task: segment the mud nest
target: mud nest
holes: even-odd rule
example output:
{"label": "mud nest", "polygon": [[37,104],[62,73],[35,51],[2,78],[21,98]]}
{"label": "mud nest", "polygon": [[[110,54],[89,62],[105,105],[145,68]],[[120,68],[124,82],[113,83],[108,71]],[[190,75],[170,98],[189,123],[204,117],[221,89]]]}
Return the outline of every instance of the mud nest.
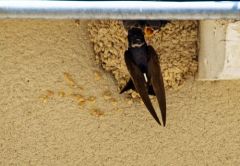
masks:
{"label": "mud nest", "polygon": [[[177,89],[183,85],[184,81],[189,77],[194,76],[197,70],[198,31],[198,21],[172,21],[165,26],[160,29],[156,31],[152,37],[145,37],[147,43],[153,46],[159,55],[159,59],[166,89]],[[96,61],[107,71],[111,72],[116,80],[120,89],[124,86],[130,77],[125,64],[124,59],[124,53],[128,46],[127,39],[127,33],[123,26],[122,21],[109,21],[92,21],[88,24],[88,28],[96,57]]]}

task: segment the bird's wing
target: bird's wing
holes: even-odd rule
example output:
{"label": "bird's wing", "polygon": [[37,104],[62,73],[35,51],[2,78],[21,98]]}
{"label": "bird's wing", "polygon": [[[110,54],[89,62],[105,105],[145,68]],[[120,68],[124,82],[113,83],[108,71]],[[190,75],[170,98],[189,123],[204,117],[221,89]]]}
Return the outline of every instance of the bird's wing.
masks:
{"label": "bird's wing", "polygon": [[153,89],[157,98],[161,112],[163,123],[164,127],[166,123],[166,102],[164,85],[163,78],[161,73],[161,69],[159,63],[157,54],[152,46],[148,46],[148,55],[150,58],[148,62],[148,73],[151,77],[150,80],[153,87]]}
{"label": "bird's wing", "polygon": [[127,67],[128,70],[130,74],[133,81],[135,87],[137,91],[140,95],[145,105],[150,113],[157,122],[159,124],[161,124],[153,107],[150,99],[148,95],[146,84],[143,74],[137,66],[133,61],[131,57],[131,53],[127,50],[126,52],[125,50],[125,60]]}
{"label": "bird's wing", "polygon": [[123,88],[121,89],[120,94],[121,94],[126,91],[131,90],[129,89],[135,90],[135,89],[132,79],[130,78],[129,80]]}

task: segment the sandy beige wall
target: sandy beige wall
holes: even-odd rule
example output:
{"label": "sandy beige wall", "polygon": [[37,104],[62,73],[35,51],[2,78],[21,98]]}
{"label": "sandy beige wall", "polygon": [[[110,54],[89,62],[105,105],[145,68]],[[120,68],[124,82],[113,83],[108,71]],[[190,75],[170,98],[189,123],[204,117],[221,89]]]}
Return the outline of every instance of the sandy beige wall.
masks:
{"label": "sandy beige wall", "polygon": [[[86,28],[86,22],[77,23],[73,21],[19,20],[0,20],[0,27],[0,112],[0,165],[110,165],[209,165],[240,165],[240,130],[239,126],[240,120],[240,81],[200,82],[189,80],[179,91],[167,91],[167,106],[168,110],[167,127],[163,128],[156,124],[143,105],[128,102],[124,95],[119,95],[115,82],[109,74],[102,71],[94,62],[92,49]],[[83,98],[84,102],[80,103],[79,98]],[[67,76],[71,75],[73,80]]]}

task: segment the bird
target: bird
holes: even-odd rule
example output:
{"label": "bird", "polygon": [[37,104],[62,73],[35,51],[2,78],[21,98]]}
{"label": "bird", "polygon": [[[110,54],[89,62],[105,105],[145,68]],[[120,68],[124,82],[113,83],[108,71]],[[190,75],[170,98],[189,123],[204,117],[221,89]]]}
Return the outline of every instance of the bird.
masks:
{"label": "bird", "polygon": [[150,100],[149,95],[155,95],[157,98],[161,113],[163,126],[167,125],[166,124],[166,101],[164,85],[163,79],[157,53],[151,45],[147,45],[144,37],[144,33],[141,28],[135,27],[131,27],[128,31],[128,48],[124,54],[124,58],[126,65],[131,77],[124,87],[121,89],[120,94],[130,89],[132,89],[138,92],[142,100],[150,113],[159,125],[161,125],[161,123]]}

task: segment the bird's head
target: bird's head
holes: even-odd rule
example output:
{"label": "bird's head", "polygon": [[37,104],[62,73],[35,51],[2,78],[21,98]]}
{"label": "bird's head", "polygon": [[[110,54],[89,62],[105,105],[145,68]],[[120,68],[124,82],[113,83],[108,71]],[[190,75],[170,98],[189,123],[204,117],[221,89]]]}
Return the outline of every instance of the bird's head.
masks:
{"label": "bird's head", "polygon": [[128,39],[129,47],[134,48],[138,48],[146,44],[144,37],[144,33],[143,33],[142,29],[138,28],[131,28],[128,32]]}

